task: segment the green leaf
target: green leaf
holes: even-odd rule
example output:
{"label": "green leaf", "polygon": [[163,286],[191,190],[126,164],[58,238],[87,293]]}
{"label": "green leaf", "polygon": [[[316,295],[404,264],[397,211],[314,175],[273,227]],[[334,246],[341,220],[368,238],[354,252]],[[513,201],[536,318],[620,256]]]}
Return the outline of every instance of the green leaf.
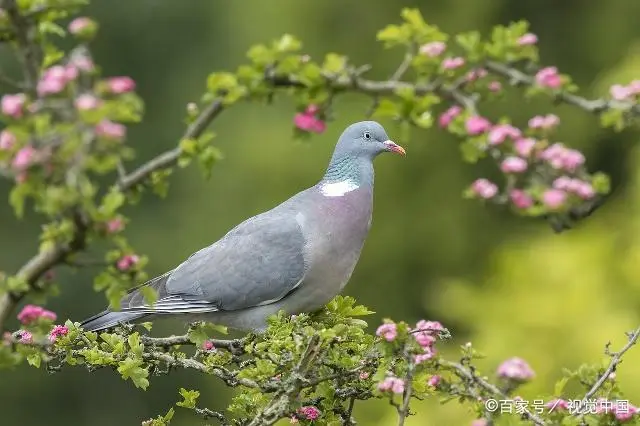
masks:
{"label": "green leaf", "polygon": [[560,398],[562,396],[564,389],[566,385],[570,379],[570,377],[563,377],[555,383],[553,396]]}
{"label": "green leaf", "polygon": [[591,183],[596,192],[602,194],[606,194],[610,192],[610,178],[605,174],[601,172],[598,172],[593,174],[591,181]]}
{"label": "green leaf", "polygon": [[39,368],[41,364],[42,358],[40,352],[35,352],[37,353],[32,353],[28,355],[27,356],[27,360],[29,365]]}
{"label": "green leaf", "polygon": [[149,381],[147,378],[149,373],[147,369],[141,367],[143,360],[139,359],[129,358],[129,357],[122,361],[117,369],[117,370],[121,375],[124,380],[131,379],[135,386],[144,390],[146,390],[149,385]]}
{"label": "green leaf", "polygon": [[379,100],[379,101],[377,106],[372,115],[378,118],[383,118],[387,117],[392,118],[396,118],[400,117],[401,113],[401,109],[400,105],[396,102],[388,98],[383,98]]}
{"label": "green leaf", "polygon": [[150,305],[152,305],[156,302],[158,298],[158,294],[156,290],[153,288],[149,286],[144,286],[139,288],[139,290],[143,296],[146,303]]}
{"label": "green leaf", "polygon": [[188,390],[184,388],[180,388],[179,392],[183,399],[183,401],[177,402],[176,405],[182,407],[190,409],[194,409],[196,407],[197,401],[200,395],[200,392],[196,390]]}
{"label": "green leaf", "polygon": [[129,336],[127,340],[128,343],[132,353],[138,357],[142,358],[143,353],[144,349],[144,345],[140,342],[140,338],[139,333],[135,332]]}
{"label": "green leaf", "polygon": [[322,68],[325,72],[333,74],[338,74],[344,71],[347,63],[347,59],[346,56],[339,55],[334,53],[330,53],[326,55]]}
{"label": "green leaf", "polygon": [[110,216],[114,215],[119,208],[123,205],[125,201],[125,197],[123,193],[116,187],[112,187],[108,193],[104,197],[101,204],[100,209],[105,215]]}
{"label": "green leaf", "polygon": [[284,53],[288,53],[297,51],[301,49],[302,43],[298,39],[293,36],[289,34],[284,34],[281,38],[274,43],[274,47],[277,52]]}
{"label": "green leaf", "polygon": [[13,207],[16,217],[23,218],[24,212],[24,205],[27,197],[31,192],[29,185],[27,183],[19,184],[14,186],[10,193],[9,198],[9,204]]}
{"label": "green leaf", "polygon": [[416,32],[425,29],[427,25],[423,18],[421,13],[418,9],[412,8],[404,8],[401,12],[401,17],[408,23],[412,30]]}
{"label": "green leaf", "polygon": [[247,57],[255,64],[264,67],[271,64],[275,62],[276,56],[272,50],[263,45],[256,45],[251,47],[247,53]]}

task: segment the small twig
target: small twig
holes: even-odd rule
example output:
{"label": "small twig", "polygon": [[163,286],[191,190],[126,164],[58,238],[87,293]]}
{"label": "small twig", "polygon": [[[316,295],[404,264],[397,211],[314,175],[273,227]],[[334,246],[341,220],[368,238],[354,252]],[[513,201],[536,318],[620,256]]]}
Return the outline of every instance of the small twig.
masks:
{"label": "small twig", "polygon": [[407,373],[405,377],[405,387],[403,399],[401,404],[397,407],[398,417],[398,426],[404,426],[406,419],[409,414],[409,407],[413,389],[412,388],[414,372],[415,372],[415,363],[413,362],[411,354],[405,350],[405,358],[407,362],[408,366]]}
{"label": "small twig", "polygon": [[[441,365],[448,367],[454,370],[462,377],[472,383],[474,383],[481,388],[495,396],[503,400],[510,400],[509,396],[502,391],[496,386],[478,376],[467,368],[460,364],[451,361],[441,360]],[[538,426],[543,426],[547,424],[541,417],[525,408],[522,411],[522,416],[531,421]]]}
{"label": "small twig", "polygon": [[622,360],[622,356],[633,346],[635,345],[640,337],[640,326],[632,332],[628,334],[628,342],[617,352],[611,354],[611,360],[607,368],[581,400],[580,407],[583,407],[586,403],[598,390],[615,370]]}

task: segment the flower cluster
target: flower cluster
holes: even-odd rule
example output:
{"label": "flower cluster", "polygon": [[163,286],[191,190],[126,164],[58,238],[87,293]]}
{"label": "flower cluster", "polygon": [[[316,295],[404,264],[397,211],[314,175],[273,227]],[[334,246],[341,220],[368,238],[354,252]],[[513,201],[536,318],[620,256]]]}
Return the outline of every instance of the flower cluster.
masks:
{"label": "flower cluster", "polygon": [[117,261],[116,265],[117,269],[124,272],[129,270],[133,267],[138,263],[140,259],[138,255],[132,254],[128,254],[123,256]]}
{"label": "flower cluster", "polygon": [[294,118],[294,125],[299,129],[306,132],[319,133],[323,133],[326,129],[326,124],[323,120],[318,117],[319,109],[316,105],[309,105],[304,112],[296,114]]}
{"label": "flower cluster", "polygon": [[37,305],[27,304],[23,308],[17,316],[17,318],[22,324],[27,325],[31,324],[41,319],[49,321],[54,321],[57,319],[57,315],[55,313]]}
{"label": "flower cluster", "polygon": [[443,332],[445,329],[439,321],[432,321],[420,320],[416,325],[415,329],[411,330],[410,332],[413,336],[415,340],[422,349],[423,353],[415,355],[414,360],[415,364],[419,364],[434,357],[436,353],[434,346],[437,340],[438,333]]}
{"label": "flower cluster", "polygon": [[68,327],[61,325],[56,325],[54,327],[49,334],[48,338],[51,343],[54,343],[57,339],[59,337],[67,335],[69,331]]}
{"label": "flower cluster", "polygon": [[518,357],[514,357],[504,361],[498,368],[497,371],[498,376],[500,377],[518,382],[528,381],[534,377],[534,372],[526,361]]}

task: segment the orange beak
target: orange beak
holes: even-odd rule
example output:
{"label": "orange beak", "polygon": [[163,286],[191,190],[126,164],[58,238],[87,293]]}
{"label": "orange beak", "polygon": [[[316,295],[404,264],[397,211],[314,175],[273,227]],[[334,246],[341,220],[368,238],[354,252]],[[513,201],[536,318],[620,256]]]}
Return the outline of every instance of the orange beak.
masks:
{"label": "orange beak", "polygon": [[395,144],[392,140],[388,140],[382,143],[386,146],[388,151],[396,153],[401,155],[404,156],[406,155],[406,152],[404,148],[399,145]]}

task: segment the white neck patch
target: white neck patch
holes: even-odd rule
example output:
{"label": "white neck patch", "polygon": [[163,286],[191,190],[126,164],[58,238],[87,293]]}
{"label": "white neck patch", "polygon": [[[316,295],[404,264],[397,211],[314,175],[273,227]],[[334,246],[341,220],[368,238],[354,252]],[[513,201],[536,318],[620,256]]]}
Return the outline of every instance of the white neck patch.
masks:
{"label": "white neck patch", "polygon": [[320,185],[320,190],[323,195],[329,197],[339,197],[360,187],[354,180],[348,179],[342,181],[330,183],[324,183]]}

